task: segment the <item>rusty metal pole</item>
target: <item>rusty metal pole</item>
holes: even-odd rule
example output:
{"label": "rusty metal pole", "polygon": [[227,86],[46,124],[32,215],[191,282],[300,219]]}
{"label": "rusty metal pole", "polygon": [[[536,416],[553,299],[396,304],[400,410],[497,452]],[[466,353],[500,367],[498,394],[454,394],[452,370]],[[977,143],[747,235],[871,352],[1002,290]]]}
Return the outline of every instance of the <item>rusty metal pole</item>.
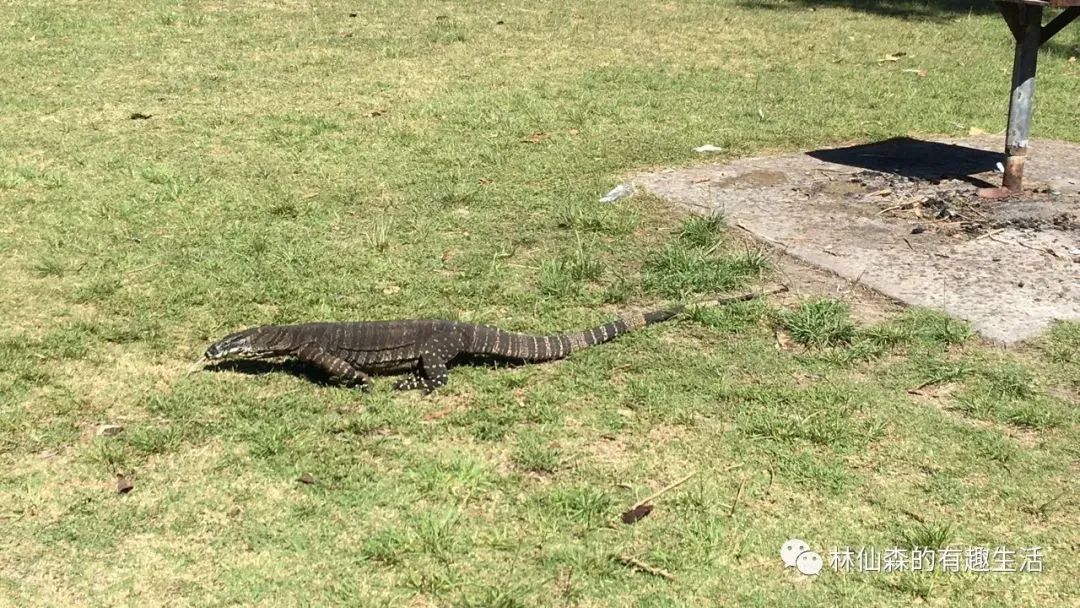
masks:
{"label": "rusty metal pole", "polygon": [[1017,37],[1012,79],[1012,89],[1006,138],[1006,157],[1003,186],[1012,192],[1019,192],[1022,188],[1024,168],[1031,128],[1032,104],[1035,87],[1038,53],[1042,40],[1042,23],[1043,7],[1036,5],[1019,5],[1020,26]]}

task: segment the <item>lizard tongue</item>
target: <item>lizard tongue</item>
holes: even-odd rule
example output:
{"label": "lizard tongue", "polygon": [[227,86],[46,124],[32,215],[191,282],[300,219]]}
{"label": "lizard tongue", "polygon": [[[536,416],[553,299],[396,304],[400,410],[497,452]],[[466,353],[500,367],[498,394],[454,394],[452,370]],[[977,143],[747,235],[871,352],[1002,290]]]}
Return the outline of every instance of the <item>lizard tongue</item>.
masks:
{"label": "lizard tongue", "polygon": [[188,370],[186,375],[190,375],[199,369],[203,364],[207,362],[207,358],[205,356],[201,356]]}

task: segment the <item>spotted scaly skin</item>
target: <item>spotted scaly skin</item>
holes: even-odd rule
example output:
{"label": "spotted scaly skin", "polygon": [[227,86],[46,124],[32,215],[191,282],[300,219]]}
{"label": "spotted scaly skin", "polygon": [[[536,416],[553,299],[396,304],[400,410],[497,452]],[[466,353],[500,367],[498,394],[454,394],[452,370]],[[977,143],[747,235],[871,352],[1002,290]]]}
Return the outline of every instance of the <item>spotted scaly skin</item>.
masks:
{"label": "spotted scaly skin", "polygon": [[337,383],[364,388],[369,387],[369,374],[408,373],[395,387],[400,390],[422,389],[426,393],[445,385],[448,379],[448,364],[459,356],[475,356],[522,362],[541,362],[565,358],[576,351],[611,340],[627,332],[670,319],[683,309],[677,307],[648,313],[628,313],[616,320],[579,332],[542,336],[513,333],[491,326],[440,320],[408,320],[260,326],[233,333],[210,346],[203,355],[206,360],[218,360],[230,357],[259,358],[292,357],[322,369]]}

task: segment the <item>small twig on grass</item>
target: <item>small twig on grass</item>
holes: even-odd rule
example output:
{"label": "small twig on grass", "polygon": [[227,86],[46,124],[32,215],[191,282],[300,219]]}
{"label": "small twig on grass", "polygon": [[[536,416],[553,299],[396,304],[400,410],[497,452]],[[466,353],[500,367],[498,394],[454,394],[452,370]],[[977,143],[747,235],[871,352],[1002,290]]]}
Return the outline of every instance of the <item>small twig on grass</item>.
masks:
{"label": "small twig on grass", "polygon": [[821,415],[825,413],[824,409],[820,410],[817,410],[809,414],[801,419],[799,423],[799,427],[805,425],[809,420],[815,416]]}
{"label": "small twig on grass", "polygon": [[735,513],[736,508],[746,483],[745,477],[740,483],[738,487],[736,495],[731,505],[729,513],[729,517],[733,517]]}
{"label": "small twig on grass", "polygon": [[697,474],[697,470],[672,483],[632,505],[628,511],[632,511],[647,503],[651,502],[660,496],[681,485]]}
{"label": "small twig on grass", "polygon": [[1049,499],[1049,500],[1038,506],[1033,508],[1029,507],[1025,507],[1024,510],[1031,514],[1046,517],[1049,509],[1053,504],[1065,495],[1065,491],[1063,491]]}
{"label": "small twig on grass", "polygon": [[910,510],[901,508],[900,511],[904,514],[916,521],[920,523],[925,523],[926,519],[918,514]]}
{"label": "small twig on grass", "polygon": [[941,379],[931,379],[924,382],[913,388],[907,389],[907,393],[915,395],[921,395],[920,391],[925,388],[932,385],[936,384],[942,381]]}
{"label": "small twig on grass", "polygon": [[704,252],[703,251],[702,257],[708,256],[715,252],[720,246],[723,242],[718,239],[715,243]]}
{"label": "small twig on grass", "polygon": [[709,307],[720,306],[733,303],[748,301],[758,298],[785,292],[789,289],[787,285],[780,285],[767,290],[747,292],[743,293],[714,299],[696,303],[694,306],[701,307]]}
{"label": "small twig on grass", "polygon": [[631,556],[623,554],[617,557],[618,561],[624,565],[651,575],[663,578],[670,581],[674,581],[675,577],[670,573],[662,569],[654,567]]}
{"label": "small twig on grass", "polygon": [[163,265],[163,262],[157,262],[149,265],[128,270],[123,273],[126,275],[131,275],[143,272]]}

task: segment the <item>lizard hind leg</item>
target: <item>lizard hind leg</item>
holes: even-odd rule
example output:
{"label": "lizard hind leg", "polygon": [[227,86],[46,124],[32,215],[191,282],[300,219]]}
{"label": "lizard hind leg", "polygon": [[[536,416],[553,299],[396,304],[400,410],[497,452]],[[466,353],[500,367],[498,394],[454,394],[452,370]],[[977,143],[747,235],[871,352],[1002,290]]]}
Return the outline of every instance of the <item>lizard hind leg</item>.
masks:
{"label": "lizard hind leg", "polygon": [[432,361],[431,357],[425,356],[422,360],[421,367],[396,383],[394,389],[404,391],[422,389],[425,396],[436,389],[446,385],[448,380],[448,370],[445,363],[438,361]]}
{"label": "lizard hind leg", "polygon": [[430,393],[436,389],[445,386],[448,381],[448,369],[444,361],[425,356],[422,360],[422,366],[418,377],[423,387],[424,394]]}
{"label": "lizard hind leg", "polygon": [[365,391],[370,390],[370,380],[368,376],[348,362],[330,354],[318,347],[308,345],[301,348],[296,354],[298,359],[306,363],[314,365],[327,373],[332,381],[351,387],[356,386]]}
{"label": "lizard hind leg", "polygon": [[429,359],[425,359],[421,368],[403,378],[395,384],[395,389],[404,391],[422,389],[423,394],[427,395],[436,389],[446,385],[448,380],[448,371],[445,363],[432,363]]}
{"label": "lizard hind leg", "polygon": [[448,380],[448,374],[447,363],[459,354],[463,349],[464,345],[462,337],[455,332],[451,332],[449,336],[439,336],[423,345],[420,353],[418,370],[416,375],[425,395],[447,384]]}

